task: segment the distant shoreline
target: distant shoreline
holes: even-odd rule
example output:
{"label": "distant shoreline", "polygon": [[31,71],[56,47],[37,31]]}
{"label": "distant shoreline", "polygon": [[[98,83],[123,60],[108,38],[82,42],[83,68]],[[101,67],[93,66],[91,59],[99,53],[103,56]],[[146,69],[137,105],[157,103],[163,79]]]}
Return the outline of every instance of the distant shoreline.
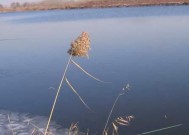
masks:
{"label": "distant shoreline", "polygon": [[119,1],[97,1],[81,2],[63,3],[59,5],[58,4],[54,5],[40,4],[34,4],[27,6],[21,6],[13,8],[8,7],[2,8],[0,8],[0,13],[13,12],[33,11],[39,11],[54,10],[58,10],[73,9],[77,9],[94,8],[102,8],[119,7],[135,7],[152,6],[168,6],[185,5],[189,5],[189,1],[177,0],[177,2],[155,2],[151,3],[153,2],[146,3],[148,2],[143,2],[139,3],[135,2],[121,1],[117,0]]}

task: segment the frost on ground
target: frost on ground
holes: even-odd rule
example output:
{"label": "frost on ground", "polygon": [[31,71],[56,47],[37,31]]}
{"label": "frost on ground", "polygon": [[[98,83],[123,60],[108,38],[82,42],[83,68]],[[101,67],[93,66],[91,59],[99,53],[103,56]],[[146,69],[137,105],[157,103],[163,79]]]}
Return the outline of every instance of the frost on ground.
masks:
{"label": "frost on ground", "polygon": [[[43,134],[44,130],[44,126],[45,127],[47,122],[47,118],[42,116],[32,116],[28,114],[18,113],[6,111],[0,111],[0,135],[14,135],[12,134],[19,135],[30,135],[33,133],[38,135],[39,134]],[[62,129],[60,125],[59,125],[54,122],[52,122],[50,126],[50,130],[52,135],[66,135],[68,134],[68,130],[66,129]]]}

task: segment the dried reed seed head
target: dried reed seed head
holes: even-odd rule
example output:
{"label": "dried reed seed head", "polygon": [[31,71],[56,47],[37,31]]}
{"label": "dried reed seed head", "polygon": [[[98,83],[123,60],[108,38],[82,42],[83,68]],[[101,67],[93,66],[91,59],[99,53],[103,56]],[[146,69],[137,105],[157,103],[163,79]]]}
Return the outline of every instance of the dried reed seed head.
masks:
{"label": "dried reed seed head", "polygon": [[88,56],[88,52],[90,48],[90,41],[89,34],[85,32],[82,32],[80,36],[75,40],[71,43],[71,47],[68,51],[69,54],[73,56],[85,57]]}

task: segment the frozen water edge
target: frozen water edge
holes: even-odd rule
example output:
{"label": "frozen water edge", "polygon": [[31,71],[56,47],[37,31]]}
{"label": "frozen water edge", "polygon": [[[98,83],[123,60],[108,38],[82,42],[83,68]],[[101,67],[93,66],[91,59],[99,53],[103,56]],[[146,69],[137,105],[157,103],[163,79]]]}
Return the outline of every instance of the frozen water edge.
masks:
{"label": "frozen water edge", "polygon": [[[35,133],[37,134],[41,134],[44,133],[44,128],[46,125],[48,119],[46,118],[48,117],[38,116],[32,116],[28,114],[24,113],[9,112],[9,111],[0,110],[0,134],[3,135],[10,135],[14,134],[11,132],[13,131],[15,135],[31,135],[34,130],[35,129],[39,130]],[[52,134],[53,135],[68,135],[68,129],[64,129],[59,125],[55,122],[53,121],[50,126],[50,130]]]}

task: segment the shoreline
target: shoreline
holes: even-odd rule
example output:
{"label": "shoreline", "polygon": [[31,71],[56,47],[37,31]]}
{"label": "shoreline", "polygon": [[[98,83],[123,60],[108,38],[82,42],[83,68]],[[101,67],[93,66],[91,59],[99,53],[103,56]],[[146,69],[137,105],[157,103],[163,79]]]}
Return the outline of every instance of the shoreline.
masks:
{"label": "shoreline", "polygon": [[150,3],[137,3],[119,2],[109,2],[103,1],[101,2],[97,1],[99,2],[95,2],[75,3],[63,3],[63,4],[59,6],[51,5],[44,5],[46,6],[36,4],[31,6],[26,7],[22,7],[10,8],[0,8],[0,13],[18,12],[35,11],[42,11],[55,10],[59,10],[76,9],[81,9],[98,8],[111,8],[116,7],[114,8],[125,7],[140,7],[161,6],[179,6],[183,5],[184,6],[189,5],[189,2],[181,2],[183,1],[175,2],[168,2]]}

